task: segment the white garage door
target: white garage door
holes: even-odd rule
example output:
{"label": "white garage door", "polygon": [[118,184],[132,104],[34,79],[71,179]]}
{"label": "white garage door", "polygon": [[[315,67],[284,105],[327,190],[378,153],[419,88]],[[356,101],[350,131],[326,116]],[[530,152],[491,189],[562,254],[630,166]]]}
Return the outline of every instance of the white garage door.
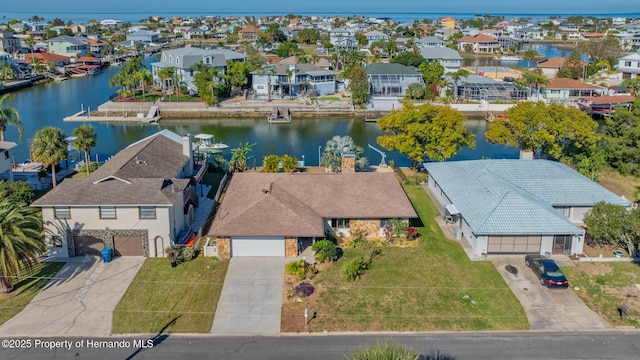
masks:
{"label": "white garage door", "polygon": [[284,238],[265,237],[263,238],[233,237],[231,243],[231,257],[240,256],[272,256],[285,257],[285,243]]}

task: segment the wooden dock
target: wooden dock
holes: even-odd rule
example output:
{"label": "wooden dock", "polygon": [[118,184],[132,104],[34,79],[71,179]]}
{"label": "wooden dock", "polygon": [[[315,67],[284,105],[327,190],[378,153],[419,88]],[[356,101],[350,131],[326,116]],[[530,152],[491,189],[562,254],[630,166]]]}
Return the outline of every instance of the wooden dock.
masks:
{"label": "wooden dock", "polygon": [[86,111],[82,111],[64,118],[63,121],[68,122],[123,122],[121,123],[127,122],[152,123],[156,123],[160,120],[161,116],[145,117],[134,117],[112,116],[96,116],[84,115]]}

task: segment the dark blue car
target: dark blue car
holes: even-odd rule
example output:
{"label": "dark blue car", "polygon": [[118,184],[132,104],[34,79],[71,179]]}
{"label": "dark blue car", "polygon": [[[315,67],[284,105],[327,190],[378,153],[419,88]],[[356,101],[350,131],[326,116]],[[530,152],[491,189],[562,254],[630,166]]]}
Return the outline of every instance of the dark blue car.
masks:
{"label": "dark blue car", "polygon": [[540,280],[540,283],[550,288],[557,287],[567,288],[569,285],[566,278],[559,267],[553,260],[542,257],[539,255],[530,255],[525,256],[525,265],[531,268]]}

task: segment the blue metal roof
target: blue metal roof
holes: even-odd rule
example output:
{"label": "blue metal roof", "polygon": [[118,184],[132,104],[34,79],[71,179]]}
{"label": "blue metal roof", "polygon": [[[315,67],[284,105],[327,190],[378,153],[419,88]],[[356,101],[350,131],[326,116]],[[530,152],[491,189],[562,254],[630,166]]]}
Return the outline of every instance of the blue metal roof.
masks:
{"label": "blue metal roof", "polygon": [[582,232],[552,206],[580,206],[589,207],[601,201],[628,206],[628,200],[621,198],[561,163],[545,160],[471,160],[424,164],[427,170],[469,224],[476,235],[491,234],[578,234]]}

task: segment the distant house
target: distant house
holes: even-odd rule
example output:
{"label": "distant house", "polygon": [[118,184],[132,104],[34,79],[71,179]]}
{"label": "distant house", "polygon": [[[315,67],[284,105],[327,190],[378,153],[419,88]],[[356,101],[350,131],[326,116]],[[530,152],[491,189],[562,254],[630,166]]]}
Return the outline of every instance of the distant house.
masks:
{"label": "distant house", "polygon": [[527,98],[527,90],[516,86],[511,82],[500,81],[489,78],[489,77],[473,74],[464,78],[458,82],[458,88],[454,90],[459,96],[468,100],[483,101],[499,101],[522,100]]}
{"label": "distant house", "polygon": [[[275,66],[275,75],[271,76],[271,94],[298,96],[306,91],[315,90],[318,96],[336,94],[336,80],[337,72],[325,69],[312,64],[281,63]],[[252,86],[255,93],[263,95],[268,94],[268,75],[262,75],[258,70],[252,73]]]}
{"label": "distant house", "polygon": [[520,40],[524,41],[539,40],[543,40],[549,31],[546,30],[539,27],[527,27],[525,28],[521,28],[514,31],[513,37]]}
{"label": "distant house", "polygon": [[197,28],[190,28],[182,33],[185,39],[205,39],[209,37],[207,31]]}
{"label": "distant house", "polygon": [[434,35],[435,37],[440,39],[444,41],[448,41],[451,36],[457,32],[458,31],[453,28],[449,28],[445,27],[446,28],[440,28],[435,30]]}
{"label": "distant house", "polygon": [[182,137],[166,129],[137,142],[122,150],[85,179],[66,179],[31,205],[41,208],[46,239],[49,255],[55,258],[89,255],[98,256],[105,246],[114,249],[115,255],[128,256],[165,257],[165,248],[183,241],[182,237],[189,235],[194,219],[194,213],[199,204],[195,188],[206,172],[206,164],[195,163],[193,152],[196,148],[189,135]]}
{"label": "distant house", "polygon": [[[558,70],[566,65],[568,59],[563,57],[553,57],[555,58],[550,58],[542,60],[537,63],[537,68],[541,69],[544,75],[548,77],[548,78],[552,78],[556,77]],[[586,65],[586,63],[581,61],[580,66]]]}
{"label": "distant house", "polygon": [[492,53],[499,49],[500,45],[498,41],[494,38],[490,36],[482,34],[471,36],[464,36],[459,39],[458,44],[458,51],[465,51],[465,44],[471,44],[474,53]]}
{"label": "distant house", "polygon": [[573,103],[577,102],[580,98],[598,96],[606,93],[607,89],[603,87],[588,84],[577,80],[565,78],[554,78],[549,79],[549,83],[540,85],[540,93],[543,99],[553,102]]}
{"label": "distant house", "polygon": [[444,67],[445,73],[449,73],[454,72],[458,70],[462,67],[462,56],[455,50],[445,47],[419,47],[420,55],[428,61],[437,61]]}
{"label": "distant house", "polygon": [[128,33],[126,36],[127,41],[143,43],[156,43],[160,39],[160,35],[156,32],[145,30],[139,30],[132,33]]}
{"label": "distant house", "polygon": [[90,50],[90,46],[88,42],[80,38],[69,36],[59,36],[46,40],[47,47],[50,53],[66,56],[68,57],[85,56],[88,51]]}
{"label": "distant house", "polygon": [[238,36],[240,41],[247,41],[252,42],[257,40],[258,38],[259,29],[252,25],[248,25],[238,31]]}
{"label": "distant house", "polygon": [[634,53],[618,58],[618,64],[616,68],[620,72],[621,72],[624,79],[630,78],[633,76],[637,76],[640,72],[640,53]]}
{"label": "distant house", "polygon": [[428,189],[438,201],[443,213],[454,225],[454,232],[457,238],[467,242],[475,255],[488,254],[581,254],[583,250],[585,232],[581,227],[585,213],[600,201],[623,206],[631,206],[629,201],[613,193],[561,163],[545,160],[472,160],[424,164],[429,174]]}
{"label": "distant house", "polygon": [[17,144],[13,142],[5,141],[0,141],[0,179],[11,181],[14,181],[12,166],[12,161],[11,150],[17,146]]}
{"label": "distant house", "polygon": [[329,34],[330,36],[330,43],[335,47],[339,46],[344,46],[345,44],[343,41],[343,39],[347,38],[355,40],[354,35],[355,37],[355,31],[350,28],[335,28],[330,30]]}
{"label": "distant house", "polygon": [[90,47],[90,51],[97,55],[101,54],[104,49],[106,45],[105,43],[98,39],[87,39],[86,41],[89,43]]}
{"label": "distant house", "polygon": [[354,37],[343,37],[338,39],[333,43],[335,51],[336,50],[347,50],[345,51],[358,50],[359,48],[359,44],[358,40]]}
{"label": "distant house", "polygon": [[100,20],[100,25],[106,27],[113,28],[122,25],[122,21],[120,20],[110,19]]}
{"label": "distant house", "polygon": [[365,66],[365,71],[369,79],[370,89],[370,95],[373,97],[404,97],[408,86],[414,83],[424,85],[424,81],[421,72],[415,67],[402,65],[395,63],[376,63]]}
{"label": "distant house", "polygon": [[40,63],[44,64],[53,63],[57,66],[61,66],[70,64],[70,57],[62,55],[52,54],[54,53],[47,53],[36,52],[32,53],[21,54],[21,59],[27,63]]}
{"label": "distant house", "polygon": [[419,48],[426,48],[435,47],[442,48],[446,47],[446,42],[438,38],[434,37],[425,37],[427,38],[415,39],[414,44]]}
{"label": "distant house", "polygon": [[386,34],[379,31],[369,31],[371,32],[366,32],[362,34],[362,35],[366,37],[369,43],[375,42],[379,41],[388,42],[390,38],[389,35]]}
{"label": "distant house", "polygon": [[389,173],[367,173],[344,172],[336,173],[236,173],[231,180],[208,234],[216,240],[219,257],[224,258],[247,256],[274,256],[291,258],[298,256],[300,249],[328,236],[350,237],[357,231],[364,231],[366,238],[376,238],[384,236],[384,226],[391,223],[390,219],[410,220],[417,217],[415,210],[394,175]]}
{"label": "distant house", "polygon": [[163,79],[159,78],[158,71],[164,68],[175,68],[180,83],[184,83],[190,93],[197,94],[197,89],[194,83],[194,76],[197,72],[191,67],[201,62],[205,65],[211,66],[220,70],[221,76],[226,71],[227,61],[245,61],[246,55],[234,51],[223,49],[204,49],[189,47],[181,48],[163,51],[161,57],[161,61],[152,63],[152,73],[154,80],[157,84],[166,86],[168,84],[162,84]]}

